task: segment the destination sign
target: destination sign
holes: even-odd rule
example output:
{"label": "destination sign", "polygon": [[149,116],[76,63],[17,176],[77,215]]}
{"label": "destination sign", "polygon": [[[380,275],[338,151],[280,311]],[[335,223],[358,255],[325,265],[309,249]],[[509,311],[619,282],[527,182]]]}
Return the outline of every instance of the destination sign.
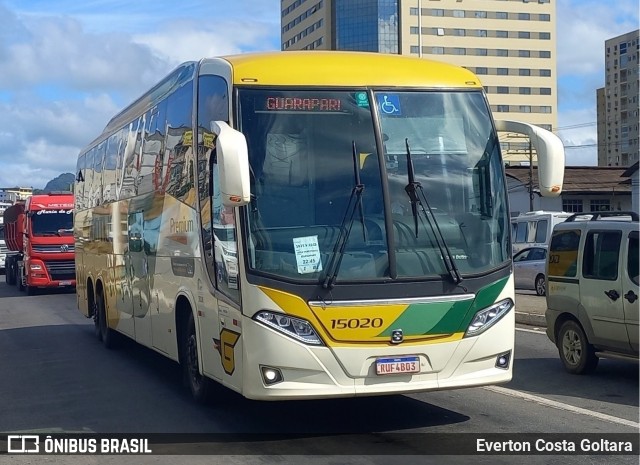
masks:
{"label": "destination sign", "polygon": [[273,111],[309,111],[332,112],[338,112],[342,111],[342,104],[340,99],[334,98],[297,97],[272,97],[266,96],[266,109]]}

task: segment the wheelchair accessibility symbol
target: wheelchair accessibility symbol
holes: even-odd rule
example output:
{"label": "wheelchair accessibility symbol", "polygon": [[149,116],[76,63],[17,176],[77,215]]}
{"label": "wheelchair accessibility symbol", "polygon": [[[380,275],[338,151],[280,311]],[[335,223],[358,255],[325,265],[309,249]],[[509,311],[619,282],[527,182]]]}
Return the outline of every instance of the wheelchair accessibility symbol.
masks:
{"label": "wheelchair accessibility symbol", "polygon": [[377,98],[379,107],[382,112],[387,115],[401,115],[401,110],[399,96],[397,95],[382,94],[378,94]]}

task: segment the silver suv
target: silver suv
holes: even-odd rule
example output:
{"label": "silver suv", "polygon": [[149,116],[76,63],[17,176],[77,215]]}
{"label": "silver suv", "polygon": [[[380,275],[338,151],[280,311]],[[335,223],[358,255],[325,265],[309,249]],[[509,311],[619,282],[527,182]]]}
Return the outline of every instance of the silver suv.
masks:
{"label": "silver suv", "polygon": [[631,212],[578,213],[554,227],[546,263],[547,289],[546,331],[549,338],[557,347],[562,361],[567,371],[576,374],[588,373],[596,368],[599,357],[610,357],[638,361],[639,303],[639,250],[638,241],[639,231],[638,214]]}

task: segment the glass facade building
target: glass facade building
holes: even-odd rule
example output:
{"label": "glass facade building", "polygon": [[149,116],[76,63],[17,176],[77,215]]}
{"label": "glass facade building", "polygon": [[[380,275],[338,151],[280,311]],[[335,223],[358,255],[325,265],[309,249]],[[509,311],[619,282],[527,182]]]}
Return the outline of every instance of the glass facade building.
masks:
{"label": "glass facade building", "polygon": [[388,53],[399,53],[398,38],[398,0],[335,0],[335,48],[339,50],[366,51]]}

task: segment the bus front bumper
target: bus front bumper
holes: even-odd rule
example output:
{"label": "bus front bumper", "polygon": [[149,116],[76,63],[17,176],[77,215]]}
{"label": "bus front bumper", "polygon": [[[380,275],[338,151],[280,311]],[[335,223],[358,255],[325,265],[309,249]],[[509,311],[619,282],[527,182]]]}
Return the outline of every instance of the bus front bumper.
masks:
{"label": "bus front bumper", "polygon": [[[251,320],[244,320],[244,340],[262,341],[259,350],[251,351],[244,348],[243,382],[243,395],[250,399],[265,400],[282,400],[366,396],[419,392],[489,385],[508,382],[512,379],[515,314],[512,310],[484,333],[474,337],[464,338],[449,342],[414,345],[384,345],[325,347],[312,347],[298,342]],[[411,374],[376,375],[376,360],[383,357],[419,356],[420,372]],[[278,373],[277,382],[270,384],[264,373],[270,370]],[[506,365],[499,366],[498,360],[504,361],[506,357]]]}

